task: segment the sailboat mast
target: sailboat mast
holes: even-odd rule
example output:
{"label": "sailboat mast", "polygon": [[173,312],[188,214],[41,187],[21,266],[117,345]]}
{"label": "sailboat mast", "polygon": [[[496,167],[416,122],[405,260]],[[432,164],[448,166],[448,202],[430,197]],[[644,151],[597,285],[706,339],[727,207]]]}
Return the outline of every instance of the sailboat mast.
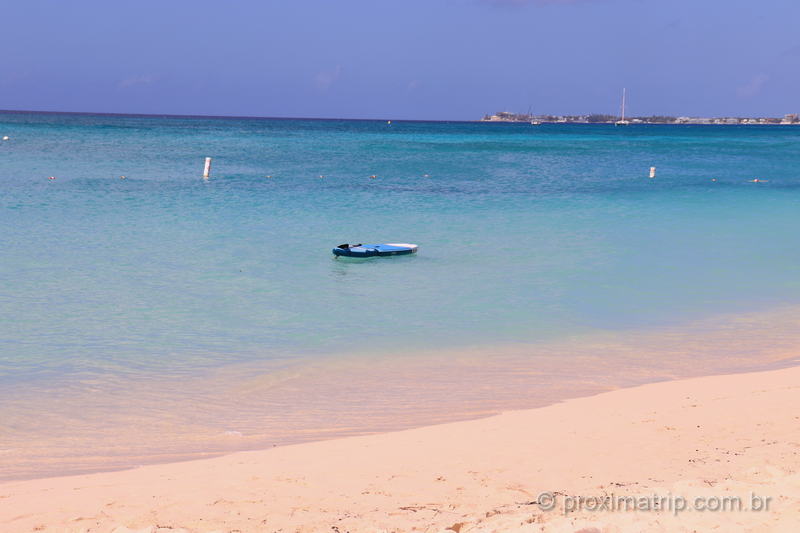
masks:
{"label": "sailboat mast", "polygon": [[626,92],[626,88],[623,88],[622,102],[621,115],[621,121],[625,121],[625,106]]}

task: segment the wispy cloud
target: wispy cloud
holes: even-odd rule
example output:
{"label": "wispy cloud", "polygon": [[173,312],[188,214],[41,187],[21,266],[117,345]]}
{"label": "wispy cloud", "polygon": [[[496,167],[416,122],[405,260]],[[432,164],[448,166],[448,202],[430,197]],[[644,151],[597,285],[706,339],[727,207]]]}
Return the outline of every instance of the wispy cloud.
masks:
{"label": "wispy cloud", "polygon": [[149,85],[157,81],[158,81],[158,77],[152,74],[145,74],[124,79],[118,82],[117,87],[120,89],[124,89],[136,86]]}
{"label": "wispy cloud", "polygon": [[318,89],[322,91],[326,91],[340,78],[342,71],[342,67],[338,65],[333,69],[319,72],[315,77],[315,84]]}
{"label": "wispy cloud", "polygon": [[737,89],[737,96],[741,98],[749,98],[759,94],[764,86],[769,81],[769,76],[763,73],[759,73],[749,80],[749,82]]}

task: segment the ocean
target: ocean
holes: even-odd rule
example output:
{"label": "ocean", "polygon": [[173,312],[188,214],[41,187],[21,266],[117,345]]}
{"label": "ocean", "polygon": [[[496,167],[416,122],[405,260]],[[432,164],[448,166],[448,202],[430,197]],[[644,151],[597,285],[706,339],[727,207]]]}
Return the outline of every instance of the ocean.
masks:
{"label": "ocean", "polygon": [[[66,114],[0,113],[0,197],[0,478],[18,478],[91,471],[473,417],[658,379],[760,368],[786,362],[795,346],[800,300],[798,225],[800,209],[800,127],[784,126],[583,125],[117,116]],[[344,242],[410,242],[420,244],[415,256],[355,261],[334,260],[330,248]],[[200,177],[206,156],[214,158],[210,179]]]}

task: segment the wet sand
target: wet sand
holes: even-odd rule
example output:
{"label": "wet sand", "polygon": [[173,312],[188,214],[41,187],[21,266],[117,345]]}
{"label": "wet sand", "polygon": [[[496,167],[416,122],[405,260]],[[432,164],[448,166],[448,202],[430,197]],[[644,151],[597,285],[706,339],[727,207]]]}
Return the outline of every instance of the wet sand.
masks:
{"label": "wet sand", "polygon": [[[800,366],[771,371],[698,378],[650,384],[567,401],[541,408],[508,412],[487,418],[374,435],[344,438],[227,455],[211,459],[147,466],[125,471],[0,483],[0,532],[46,531],[241,532],[280,531],[454,531],[458,532],[529,531],[611,532],[616,531],[794,531],[800,519],[800,401]],[[636,511],[619,509],[619,500],[632,497],[651,504]],[[651,509],[655,499],[661,502],[662,511]],[[142,438],[157,439],[159,435],[143,434]]]}
{"label": "wet sand", "polygon": [[550,343],[482,346],[456,349],[390,353],[354,353],[300,361],[280,367],[264,365],[232,365],[200,375],[189,374],[178,380],[171,377],[119,378],[110,373],[86,377],[66,386],[37,388],[28,383],[0,390],[0,481],[115,470],[156,463],[211,457],[226,453],[349,436],[371,434],[484,417],[511,410],[541,407],[563,400],[662,380],[773,369],[789,365],[800,350],[800,310],[794,306],[765,312],[721,316],[674,327],[598,333]]}

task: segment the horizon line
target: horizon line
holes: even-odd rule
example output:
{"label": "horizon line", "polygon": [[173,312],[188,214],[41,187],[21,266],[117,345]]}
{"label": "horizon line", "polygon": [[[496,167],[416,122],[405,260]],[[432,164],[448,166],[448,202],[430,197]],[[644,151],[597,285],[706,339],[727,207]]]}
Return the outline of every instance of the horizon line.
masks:
{"label": "horizon line", "polygon": [[[114,112],[77,111],[28,110],[0,109],[0,114],[27,114],[60,115],[102,116],[115,117],[152,118],[212,119],[217,120],[231,119],[248,120],[288,120],[373,122],[379,122],[446,123],[477,123],[510,124],[521,123],[517,121],[499,120],[495,121],[479,119],[466,120],[462,119],[403,119],[369,118],[314,117],[292,116],[227,115],[182,114],[168,113],[136,113]],[[597,115],[612,117],[617,115],[598,113],[589,113],[587,114],[546,114],[532,115],[536,117],[583,117]],[[732,118],[744,119],[757,118],[773,118],[777,119],[782,117],[758,116],[744,116],[727,115],[706,117],[694,116],[685,116],[689,118],[709,118],[713,119]],[[632,116],[633,119],[640,118],[661,117],[680,118],[669,115],[643,115],[641,116]],[[568,122],[564,124],[586,124],[579,122]],[[525,115],[520,113],[503,112],[523,116]],[[655,123],[642,125],[660,125]],[[697,124],[679,124],[683,125],[699,125]],[[601,122],[588,124],[604,124]],[[545,121],[552,123],[557,122]]]}
{"label": "horizon line", "polygon": [[347,118],[325,117],[311,117],[240,115],[215,115],[160,113],[136,113],[81,111],[24,110],[0,109],[0,114],[26,114],[79,115],[125,117],[175,118],[225,119],[270,120],[308,120],[331,121],[371,121],[413,122],[456,122],[460,123],[481,122],[481,119],[467,120],[445,119],[400,119],[378,118]]}

